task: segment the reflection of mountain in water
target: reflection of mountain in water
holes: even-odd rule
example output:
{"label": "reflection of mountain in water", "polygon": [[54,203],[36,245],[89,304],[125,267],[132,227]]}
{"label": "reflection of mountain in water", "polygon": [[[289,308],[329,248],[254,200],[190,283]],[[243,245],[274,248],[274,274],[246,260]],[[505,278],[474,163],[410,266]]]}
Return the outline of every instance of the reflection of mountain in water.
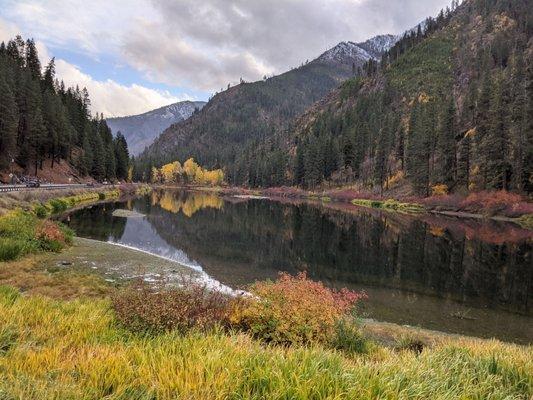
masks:
{"label": "reflection of mountain in water", "polygon": [[[240,284],[274,276],[279,271],[307,270],[313,278],[326,280],[335,285],[366,284],[401,289],[453,299],[474,305],[498,308],[529,315],[533,274],[530,240],[508,243],[491,244],[469,236],[455,226],[453,230],[439,225],[438,229],[428,223],[416,218],[392,214],[361,211],[350,213],[328,210],[309,204],[294,205],[258,200],[236,203],[225,203],[223,207],[201,206],[218,200],[207,200],[205,195],[166,192],[156,207],[144,201],[136,203],[160,236],[198,261],[208,273],[225,283]],[[190,208],[196,212],[173,213]],[[479,222],[479,229],[487,229],[486,224]],[[491,229],[499,230],[499,224],[494,224]]]}

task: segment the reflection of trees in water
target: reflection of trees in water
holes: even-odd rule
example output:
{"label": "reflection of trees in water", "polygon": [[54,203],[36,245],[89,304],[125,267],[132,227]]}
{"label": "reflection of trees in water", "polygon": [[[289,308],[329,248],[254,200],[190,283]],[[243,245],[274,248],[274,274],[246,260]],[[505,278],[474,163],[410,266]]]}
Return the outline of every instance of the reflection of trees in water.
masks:
{"label": "reflection of trees in water", "polygon": [[123,236],[127,220],[126,218],[113,217],[112,213],[115,209],[126,208],[127,203],[108,203],[93,206],[89,208],[78,210],[72,215],[70,220],[69,225],[76,232],[81,232],[83,236],[97,240],[106,241],[110,239],[117,240]]}
{"label": "reflection of trees in water", "polygon": [[186,217],[191,217],[198,211],[205,208],[221,209],[223,206],[223,200],[218,196],[207,193],[192,193],[163,190],[165,191],[158,190],[160,191],[152,191],[151,200],[152,205],[158,205],[165,210],[174,213],[178,213],[182,212]]}
{"label": "reflection of trees in water", "polygon": [[[442,228],[437,231],[422,220],[397,216],[385,213],[377,215],[362,211],[356,214],[332,211],[305,204],[297,206],[267,201],[249,201],[236,204],[226,203],[222,212],[214,208],[199,207],[191,218],[183,214],[169,214],[164,206],[152,208],[148,218],[160,235],[207,267],[211,264],[233,265],[241,271],[245,270],[250,281],[280,271],[308,270],[312,277],[340,285],[355,284],[370,284],[413,291],[503,308],[527,314],[533,276],[531,261],[531,242],[492,244],[469,238],[463,233]],[[203,202],[189,200],[196,204]]]}

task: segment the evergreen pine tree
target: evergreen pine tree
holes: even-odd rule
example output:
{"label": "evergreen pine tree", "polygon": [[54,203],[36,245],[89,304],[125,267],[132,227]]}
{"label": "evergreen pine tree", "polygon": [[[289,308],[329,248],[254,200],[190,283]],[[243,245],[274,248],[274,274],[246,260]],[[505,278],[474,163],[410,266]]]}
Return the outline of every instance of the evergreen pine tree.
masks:
{"label": "evergreen pine tree", "polygon": [[26,43],[25,62],[26,67],[30,72],[32,78],[36,81],[40,81],[41,77],[41,65],[35,43],[33,39],[28,39]]}
{"label": "evergreen pine tree", "polygon": [[503,89],[504,82],[502,77],[498,76],[495,80],[491,95],[487,133],[483,138],[482,147],[485,160],[482,166],[486,182],[486,186],[491,189],[508,189],[508,185],[509,171],[507,167],[506,155],[507,151],[506,112]]}
{"label": "evergreen pine tree", "polygon": [[524,132],[523,134],[525,138],[524,161],[522,178],[523,176],[523,186],[526,193],[533,193],[533,63],[530,59],[528,63],[526,83],[526,99],[527,99],[525,116],[524,121]]}
{"label": "evergreen pine tree", "polygon": [[449,98],[447,107],[445,107],[440,118],[437,141],[437,157],[438,161],[436,174],[438,178],[438,182],[447,185],[450,189],[453,185],[456,178],[456,146],[455,137],[457,133],[456,113],[455,104],[453,98]]}
{"label": "evergreen pine tree", "polygon": [[129,163],[129,154],[126,140],[125,139],[121,132],[118,132],[116,137],[114,141],[114,146],[116,165],[116,177],[123,180],[127,178]]}
{"label": "evergreen pine tree", "polygon": [[407,149],[407,157],[406,161],[407,169],[407,174],[413,186],[414,191],[420,195],[429,195],[430,169],[430,142],[433,125],[433,119],[428,105],[416,102],[411,113]]}
{"label": "evergreen pine tree", "polygon": [[15,101],[15,97],[6,81],[0,72],[0,168],[6,168],[11,162],[12,157],[14,157],[16,148],[17,130],[18,121],[17,116],[17,106]]}
{"label": "evergreen pine tree", "polygon": [[304,183],[305,173],[305,147],[304,149],[305,144],[302,142],[297,146],[296,153],[295,163],[294,170],[294,183],[297,185],[301,185]]}

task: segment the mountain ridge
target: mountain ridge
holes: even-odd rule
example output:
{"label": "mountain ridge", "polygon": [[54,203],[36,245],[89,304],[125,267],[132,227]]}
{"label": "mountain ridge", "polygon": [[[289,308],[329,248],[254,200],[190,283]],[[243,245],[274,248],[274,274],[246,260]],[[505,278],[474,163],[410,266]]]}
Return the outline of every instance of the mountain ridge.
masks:
{"label": "mountain ridge", "polygon": [[[296,119],[284,142],[293,144],[286,153],[291,154],[282,184],[294,184],[314,188],[326,181],[337,186],[351,184],[365,190],[387,192],[395,196],[415,195],[428,196],[434,193],[464,193],[483,190],[507,190],[529,194],[533,188],[533,78],[533,46],[530,1],[492,0],[488,1],[468,0],[434,19],[429,19],[408,32],[383,56],[381,67],[368,70],[363,78],[351,78]],[[243,156],[243,169],[254,168],[253,162]],[[263,149],[266,158],[274,159],[275,155]],[[258,164],[265,163],[264,158],[255,156]],[[268,179],[259,185],[271,185]],[[268,177],[268,171],[260,175]]]}
{"label": "mountain ridge", "polygon": [[200,110],[207,103],[202,101],[191,101],[187,100],[170,104],[141,114],[106,119],[108,125],[112,130],[114,134],[120,131],[125,137],[132,155],[137,155],[166,129],[173,124],[184,120],[190,117],[196,110]]}
{"label": "mountain ridge", "polygon": [[[194,157],[199,163],[213,167],[226,165],[236,158],[243,147],[252,146],[255,141],[262,140],[288,128],[291,121],[311,105],[325,96],[342,82],[358,73],[369,58],[376,59],[380,57],[378,45],[386,41],[392,42],[392,35],[383,35],[362,43],[369,49],[365,50],[357,44],[347,45],[345,49],[337,49],[340,44],[327,51],[310,62],[279,75],[260,81],[249,83],[244,82],[215,95],[200,112],[185,121],[176,123],[162,133],[139,157],[136,167],[137,179],[146,179],[153,165],[161,165],[174,159],[183,159]],[[328,52],[334,53],[339,57],[327,57]],[[372,40],[377,41],[372,48]]]}

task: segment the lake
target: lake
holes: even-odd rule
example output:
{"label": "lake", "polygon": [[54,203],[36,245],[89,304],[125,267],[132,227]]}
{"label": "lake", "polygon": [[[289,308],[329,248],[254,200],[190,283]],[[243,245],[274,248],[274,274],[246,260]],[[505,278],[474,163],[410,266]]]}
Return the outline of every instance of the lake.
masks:
{"label": "lake", "polygon": [[[378,320],[482,337],[492,337],[520,343],[533,343],[533,318],[531,305],[533,298],[532,232],[511,223],[440,216],[431,214],[408,215],[358,207],[346,204],[291,200],[250,199],[233,197],[220,197],[215,194],[174,190],[156,190],[150,195],[130,200],[96,205],[70,213],[65,220],[80,236],[128,246],[174,260],[203,274],[211,280],[234,289],[244,288],[256,280],[275,279],[280,271],[295,273],[305,270],[313,280],[320,280],[330,286],[364,290],[368,296],[361,309],[362,316]],[[112,216],[115,211],[125,209],[138,213],[127,217]],[[150,266],[146,265],[146,274],[150,275]]]}

